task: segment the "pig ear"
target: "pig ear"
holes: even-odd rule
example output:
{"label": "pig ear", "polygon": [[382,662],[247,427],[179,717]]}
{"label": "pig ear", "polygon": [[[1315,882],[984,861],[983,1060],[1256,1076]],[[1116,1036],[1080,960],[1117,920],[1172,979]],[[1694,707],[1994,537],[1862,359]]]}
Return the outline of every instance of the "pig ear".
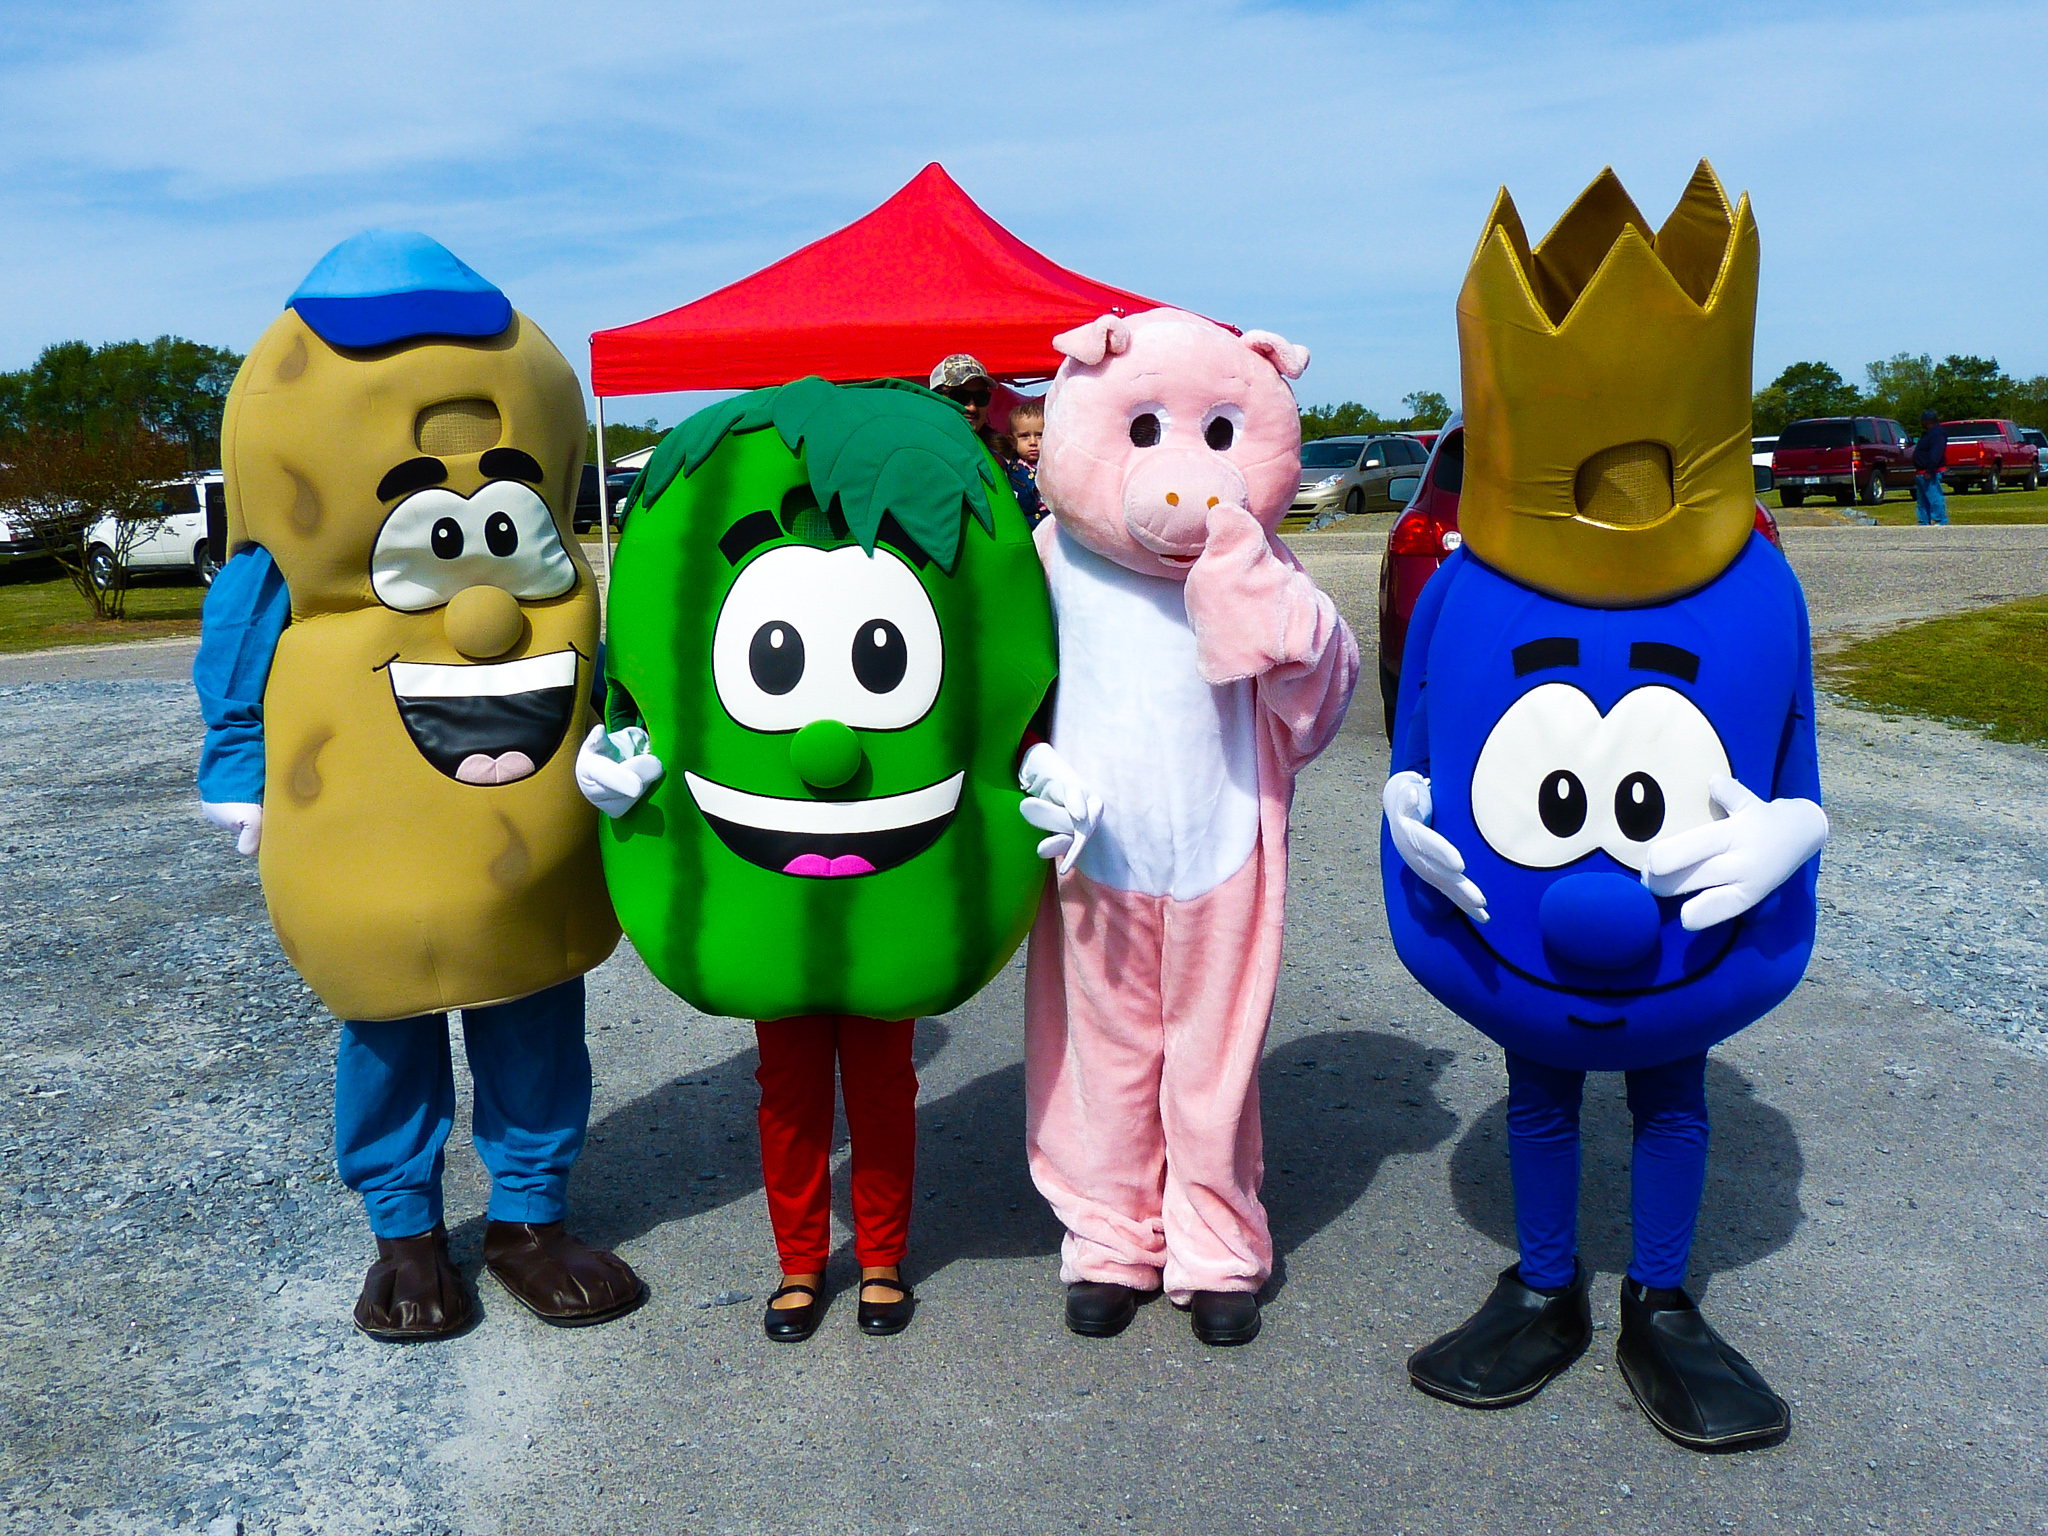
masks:
{"label": "pig ear", "polygon": [[1107,356],[1125,353],[1131,345],[1131,332],[1124,320],[1112,315],[1105,315],[1085,325],[1057,335],[1052,342],[1056,350],[1086,365],[1099,365]]}
{"label": "pig ear", "polygon": [[1251,330],[1243,334],[1243,340],[1248,347],[1266,357],[1285,378],[1298,379],[1308,366],[1310,358],[1309,349],[1290,343],[1275,333],[1262,330]]}

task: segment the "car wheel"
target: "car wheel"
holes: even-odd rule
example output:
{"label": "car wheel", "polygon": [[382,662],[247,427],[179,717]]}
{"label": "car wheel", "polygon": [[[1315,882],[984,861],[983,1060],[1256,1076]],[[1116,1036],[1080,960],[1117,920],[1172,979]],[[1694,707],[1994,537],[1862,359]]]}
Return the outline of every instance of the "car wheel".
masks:
{"label": "car wheel", "polygon": [[94,586],[103,591],[116,590],[124,584],[123,575],[112,551],[105,546],[96,544],[90,547],[87,556],[87,574]]}
{"label": "car wheel", "polygon": [[1780,489],[1781,505],[1789,509],[1795,509],[1803,506],[1806,498],[1806,492]]}
{"label": "car wheel", "polygon": [[1865,504],[1872,505],[1881,504],[1886,498],[1887,487],[1882,467],[1877,467],[1872,469],[1864,489],[1863,498]]}
{"label": "car wheel", "polygon": [[1399,688],[1399,676],[1382,662],[1379,667],[1380,686],[1383,702],[1385,730],[1388,741],[1392,743]]}
{"label": "car wheel", "polygon": [[193,559],[195,572],[202,587],[209,589],[220,568],[218,563],[213,558],[206,540],[201,540],[195,545]]}
{"label": "car wheel", "polygon": [[2039,471],[2038,466],[2032,466],[2027,471],[2022,486],[2025,491],[2032,492],[2037,490],[2039,486]]}
{"label": "car wheel", "polygon": [[1984,476],[1980,482],[1980,490],[1986,494],[1995,494],[2001,489],[1998,466],[1994,465]]}
{"label": "car wheel", "polygon": [[1354,487],[1347,496],[1345,503],[1345,511],[1347,515],[1359,515],[1363,507],[1363,499],[1362,492]]}

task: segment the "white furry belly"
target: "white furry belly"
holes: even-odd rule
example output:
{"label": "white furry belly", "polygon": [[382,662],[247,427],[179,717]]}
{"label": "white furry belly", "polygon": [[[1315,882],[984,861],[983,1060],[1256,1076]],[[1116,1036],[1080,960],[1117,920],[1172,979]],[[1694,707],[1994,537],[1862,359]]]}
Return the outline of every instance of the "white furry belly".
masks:
{"label": "white furry belly", "polygon": [[1084,850],[1078,868],[1092,879],[1114,888],[1189,900],[1212,889],[1243,867],[1255,847],[1259,827],[1254,685],[1248,681],[1214,687],[1200,680],[1182,583],[1132,572],[1087,550],[1061,530],[1052,541],[1048,576],[1058,627],[1060,674],[1052,731],[1053,746],[1105,803],[1101,825]]}

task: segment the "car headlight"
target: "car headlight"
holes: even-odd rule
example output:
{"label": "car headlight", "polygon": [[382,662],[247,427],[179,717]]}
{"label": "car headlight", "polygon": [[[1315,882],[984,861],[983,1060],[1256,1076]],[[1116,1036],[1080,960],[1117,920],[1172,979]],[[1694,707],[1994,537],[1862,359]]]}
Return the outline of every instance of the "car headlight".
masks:
{"label": "car headlight", "polygon": [[1339,484],[1342,478],[1342,473],[1337,473],[1328,476],[1314,484],[1312,489],[1318,491],[1327,490]]}

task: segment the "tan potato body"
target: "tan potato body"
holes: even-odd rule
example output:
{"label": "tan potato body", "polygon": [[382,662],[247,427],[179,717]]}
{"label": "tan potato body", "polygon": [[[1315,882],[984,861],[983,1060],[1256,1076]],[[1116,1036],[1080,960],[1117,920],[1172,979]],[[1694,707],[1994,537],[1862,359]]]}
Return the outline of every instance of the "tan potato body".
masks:
{"label": "tan potato body", "polygon": [[[251,350],[229,399],[222,437],[232,544],[259,543],[276,559],[290,591],[293,618],[278,647],[265,693],[266,784],[260,873],[283,949],[323,1001],[343,1019],[394,1019],[521,997],[581,974],[607,958],[620,936],[598,863],[594,812],[573,785],[575,746],[588,729],[598,625],[597,588],[570,527],[586,429],[579,387],[565,360],[531,321],[517,315],[504,335],[477,341],[435,339],[367,351],[334,349],[288,310]],[[371,573],[381,531],[403,496],[379,496],[380,481],[407,461],[438,460],[445,491],[465,500],[495,481],[484,461],[489,450],[516,449],[540,467],[539,494],[575,576],[560,595],[516,599],[520,622],[476,623],[470,598],[406,611],[381,601]],[[563,730],[527,755],[523,775],[506,782],[464,782],[428,756],[418,702],[402,713],[392,664],[436,677],[443,692],[507,664],[554,656],[565,687],[549,690]],[[479,720],[502,700],[459,700]]]}

